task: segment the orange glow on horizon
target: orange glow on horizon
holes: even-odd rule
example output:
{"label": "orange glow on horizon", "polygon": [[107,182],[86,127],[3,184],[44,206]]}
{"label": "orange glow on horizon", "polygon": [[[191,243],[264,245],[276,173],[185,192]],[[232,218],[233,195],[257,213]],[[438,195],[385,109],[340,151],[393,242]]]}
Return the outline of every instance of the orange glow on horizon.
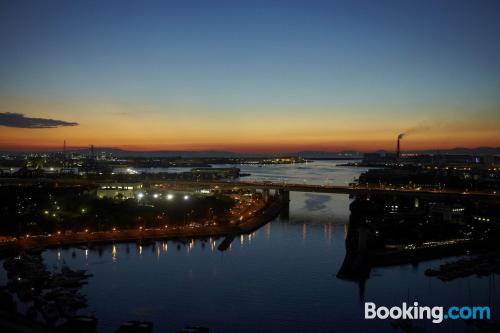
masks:
{"label": "orange glow on horizon", "polygon": [[[391,151],[395,150],[395,140],[361,142],[322,144],[313,145],[287,144],[278,145],[274,144],[234,144],[194,145],[181,145],[177,146],[165,145],[136,145],[120,144],[92,143],[96,149],[103,148],[110,148],[121,149],[127,151],[204,151],[223,151],[237,153],[294,153],[302,151],[313,151],[336,152],[347,151],[370,152],[381,150]],[[436,150],[450,149],[459,147],[464,148],[475,148],[488,146],[495,147],[500,144],[488,145],[481,142],[468,142],[444,141],[437,145],[427,142],[407,142],[402,140],[401,146],[403,151]],[[9,151],[61,151],[63,146],[62,142],[58,144],[45,144],[41,143],[36,145],[32,144],[0,144],[0,150]],[[76,144],[67,145],[67,150],[78,149],[87,149],[91,144]]]}
{"label": "orange glow on horizon", "polygon": [[305,106],[256,106],[220,107],[197,105],[155,105],[141,104],[125,105],[105,103],[63,102],[5,100],[0,102],[0,109],[15,113],[22,113],[27,116],[77,122],[78,126],[39,129],[19,128],[0,126],[0,150],[61,150],[65,139],[68,147],[85,148],[92,144],[96,147],[116,148],[135,151],[181,150],[190,151],[201,151],[212,150],[251,153],[295,152],[309,150],[330,152],[352,150],[366,152],[380,150],[395,150],[397,134],[408,131],[401,143],[403,150],[437,150],[459,147],[474,148],[483,146],[500,147],[500,135],[498,131],[500,120],[496,106],[477,106],[477,113],[471,113],[468,105],[461,108],[445,105],[417,106],[363,105],[311,107]]}

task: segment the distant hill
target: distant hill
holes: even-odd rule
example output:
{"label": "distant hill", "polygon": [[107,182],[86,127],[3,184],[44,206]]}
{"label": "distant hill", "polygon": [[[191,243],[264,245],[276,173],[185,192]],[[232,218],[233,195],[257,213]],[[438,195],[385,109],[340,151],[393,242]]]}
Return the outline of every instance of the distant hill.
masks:
{"label": "distant hill", "polygon": [[[477,156],[492,155],[500,155],[500,147],[483,147],[471,148],[457,147],[455,148],[447,149],[425,150],[404,150],[401,152],[406,153],[431,154],[434,155],[438,154],[457,155],[473,155]],[[374,153],[394,153],[394,151],[378,150]]]}
{"label": "distant hill", "polygon": [[416,151],[414,152],[429,154],[447,154],[468,155],[480,155],[478,156],[487,155],[500,155],[500,147],[486,147],[470,148],[459,147],[455,148],[442,150],[430,150]]}
{"label": "distant hill", "polygon": [[363,153],[355,151],[330,152],[324,151],[301,151],[291,154],[294,155],[299,156],[303,158],[310,159],[351,159],[362,158]]}
{"label": "distant hill", "polygon": [[[118,157],[176,157],[189,158],[212,157],[234,157],[238,155],[238,154],[232,152],[211,150],[207,151],[171,151],[167,150],[151,151],[136,151],[126,150],[115,148],[96,148],[93,150],[97,153],[103,152],[110,153]],[[85,149],[73,150],[68,151],[79,153],[88,153],[90,149],[86,148]]]}
{"label": "distant hill", "polygon": [[[289,153],[244,153],[225,151],[210,150],[204,151],[180,151],[170,150],[148,151],[135,151],[109,147],[95,147],[95,153],[99,153],[103,152],[110,153],[118,157],[174,157],[191,158],[242,157],[261,157],[284,156],[299,156],[304,158],[317,159],[337,159],[361,158],[364,153],[357,151],[342,151],[338,152],[322,151],[301,151]],[[453,154],[476,155],[480,156],[485,155],[500,155],[500,147],[487,147],[469,148],[457,147],[457,148],[437,150],[403,151],[402,152],[428,154]],[[76,149],[68,149],[67,152],[85,154],[89,154],[89,148],[80,148]],[[2,151],[1,154],[21,154],[26,152],[16,151]],[[49,152],[61,152],[61,149],[46,151]],[[378,150],[377,153],[388,152],[392,151]]]}

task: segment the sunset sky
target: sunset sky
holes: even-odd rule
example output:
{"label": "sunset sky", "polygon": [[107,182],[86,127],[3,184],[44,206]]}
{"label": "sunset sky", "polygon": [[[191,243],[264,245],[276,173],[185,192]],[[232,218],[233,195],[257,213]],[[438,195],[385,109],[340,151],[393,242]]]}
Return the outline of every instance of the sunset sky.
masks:
{"label": "sunset sky", "polygon": [[435,149],[457,147],[500,146],[500,1],[490,0],[460,1],[456,0],[334,1],[141,1],[0,1],[0,150],[44,149],[61,147],[65,139],[69,147],[95,146],[142,150],[225,150],[251,152],[280,152],[304,150],[362,150],[393,149],[397,133],[406,132],[403,149]]}

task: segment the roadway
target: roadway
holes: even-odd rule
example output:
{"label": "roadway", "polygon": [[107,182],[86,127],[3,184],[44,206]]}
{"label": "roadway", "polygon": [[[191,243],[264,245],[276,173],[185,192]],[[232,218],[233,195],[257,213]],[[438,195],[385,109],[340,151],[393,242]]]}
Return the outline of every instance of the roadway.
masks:
{"label": "roadway", "polygon": [[[108,231],[90,231],[87,229],[83,231],[66,233],[61,232],[45,235],[29,235],[18,238],[14,237],[0,237],[0,249],[5,248],[10,249],[20,247],[25,249],[34,248],[52,247],[82,245],[102,243],[127,242],[138,240],[157,239],[187,238],[232,237],[242,234],[250,234],[279,215],[282,207],[281,202],[277,201],[273,201],[266,205],[258,206],[253,214],[246,214],[244,219],[234,221],[237,223],[219,224],[212,223],[204,225],[198,224],[193,224],[178,226],[166,226],[162,228],[152,228],[126,229],[122,230],[118,228]],[[242,214],[241,212],[236,215]]]}
{"label": "roadway", "polygon": [[60,185],[87,186],[98,185],[104,183],[123,183],[140,182],[146,185],[155,185],[175,188],[179,189],[184,188],[207,188],[234,189],[234,188],[251,190],[264,189],[303,192],[359,195],[373,194],[374,195],[416,195],[426,197],[465,197],[475,199],[485,199],[496,200],[500,199],[500,195],[495,191],[476,191],[448,189],[433,189],[419,188],[391,187],[384,185],[360,185],[352,186],[332,185],[302,184],[282,182],[256,181],[213,180],[166,180],[162,179],[136,180],[98,179],[93,180],[89,179],[62,178],[58,179],[47,178],[39,179],[28,179],[0,178],[0,184],[21,185],[30,185],[42,183],[52,183]]}
{"label": "roadway", "polygon": [[428,189],[416,188],[390,187],[382,185],[370,185],[366,186],[362,185],[352,186],[332,185],[302,184],[282,182],[254,181],[250,182],[246,181],[185,181],[173,180],[171,181],[151,181],[150,184],[167,184],[180,187],[184,186],[213,187],[218,187],[222,189],[240,188],[243,189],[264,189],[281,190],[295,192],[330,193],[337,194],[350,194],[354,195],[361,194],[381,194],[404,195],[412,195],[451,196],[482,197],[493,199],[500,199],[499,194],[495,192],[479,191],[468,191],[448,189]]}

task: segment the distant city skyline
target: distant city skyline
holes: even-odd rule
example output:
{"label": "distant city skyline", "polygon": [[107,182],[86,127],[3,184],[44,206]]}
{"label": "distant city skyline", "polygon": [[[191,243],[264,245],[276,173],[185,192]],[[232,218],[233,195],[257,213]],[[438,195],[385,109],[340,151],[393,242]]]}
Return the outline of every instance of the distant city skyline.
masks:
{"label": "distant city skyline", "polygon": [[439,149],[461,147],[500,146],[500,3],[496,1],[244,1],[152,1],[147,3],[132,1],[0,1],[0,78],[0,150],[39,150],[60,148],[65,139],[73,148],[93,145],[134,150],[220,150],[236,152],[294,152],[304,150],[338,151],[345,150],[367,151],[394,150],[397,134],[408,133],[402,141],[404,150]]}

